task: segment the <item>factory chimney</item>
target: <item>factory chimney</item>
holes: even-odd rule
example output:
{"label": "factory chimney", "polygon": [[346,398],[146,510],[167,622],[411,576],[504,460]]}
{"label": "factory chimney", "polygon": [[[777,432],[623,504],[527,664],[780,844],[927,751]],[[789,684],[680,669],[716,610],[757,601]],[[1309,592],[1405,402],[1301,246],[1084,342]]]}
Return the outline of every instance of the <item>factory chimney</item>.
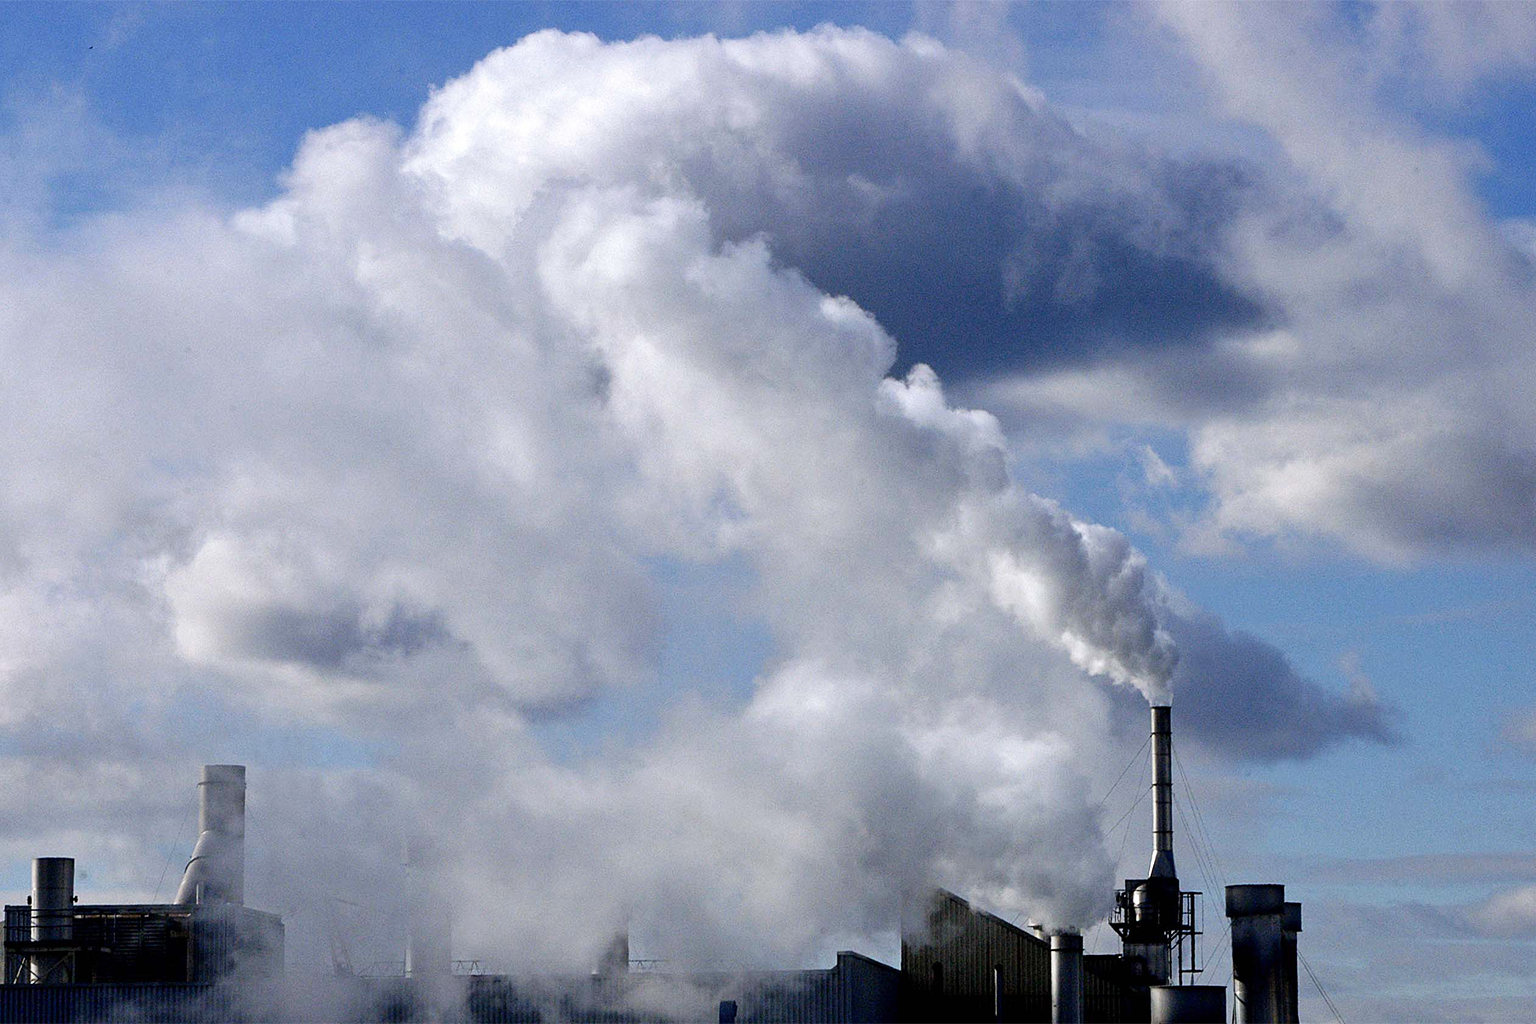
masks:
{"label": "factory chimney", "polygon": [[1153,793],[1154,798],[1153,815],[1154,847],[1148,878],[1177,879],[1173,853],[1172,756],[1171,725],[1171,706],[1154,704],[1151,708],[1153,766],[1154,770]]}
{"label": "factory chimney", "polygon": [[1058,931],[1050,935],[1050,955],[1052,990],[1052,1024],[1083,1024],[1083,939],[1080,933],[1073,931]]}
{"label": "factory chimney", "polygon": [[1179,979],[1174,962],[1175,949],[1183,966],[1183,940],[1193,934],[1183,918],[1184,899],[1176,872],[1173,851],[1173,817],[1171,708],[1167,705],[1153,705],[1151,709],[1151,738],[1154,768],[1153,789],[1153,855],[1146,879],[1126,879],[1125,888],[1116,893],[1116,915],[1111,924],[1122,937],[1124,955],[1133,974],[1146,983],[1154,985],[1168,984]]}
{"label": "factory chimney", "polygon": [[199,836],[174,900],[179,905],[215,903],[243,904],[245,808],[246,786],[244,765],[212,764],[203,766],[199,790]]}
{"label": "factory chimney", "polygon": [[[67,946],[74,940],[74,859],[66,857],[40,857],[33,860],[31,908],[31,940],[36,943],[46,943]],[[51,984],[71,983],[75,980],[73,955],[67,951],[53,950],[32,953],[28,965],[28,981],[33,984]]]}
{"label": "factory chimney", "polygon": [[1231,953],[1233,978],[1234,1018],[1237,1024],[1283,1024],[1286,1018],[1285,995],[1286,988],[1283,958],[1283,926],[1285,914],[1284,886],[1277,884],[1249,884],[1226,886],[1227,915],[1230,919]]}

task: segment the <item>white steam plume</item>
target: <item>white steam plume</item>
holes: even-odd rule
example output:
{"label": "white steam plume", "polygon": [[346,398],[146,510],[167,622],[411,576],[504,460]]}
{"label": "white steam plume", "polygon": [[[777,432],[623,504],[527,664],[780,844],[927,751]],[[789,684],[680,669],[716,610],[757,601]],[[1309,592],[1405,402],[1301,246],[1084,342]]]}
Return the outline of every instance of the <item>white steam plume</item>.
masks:
{"label": "white steam plume", "polygon": [[[460,948],[529,965],[593,957],[626,917],[674,959],[790,964],[893,927],[900,891],[936,881],[1052,924],[1088,926],[1106,912],[1114,872],[1094,800],[1123,758],[1102,677],[1164,699],[1176,662],[1165,590],[1119,533],[1080,522],[1010,482],[1001,430],[988,413],[951,408],[929,368],[891,378],[897,343],[854,300],[826,293],[777,258],[772,236],[724,232],[721,198],[772,194],[789,210],[818,187],[808,174],[823,138],[797,130],[857,102],[895,152],[916,137],[955,175],[1042,145],[1034,97],[930,42],[825,30],[809,34],[605,45],[590,37],[542,34],[496,54],[433,96],[415,132],[358,119],[310,135],[274,202],[231,216],[150,212],[93,223],[46,255],[3,254],[0,341],[10,370],[0,414],[0,466],[13,484],[0,499],[0,672],[9,724],[23,731],[75,707],[76,756],[124,765],[203,752],[264,730],[318,731],[322,766],[350,744],[366,749],[367,771],[285,767],[281,743],[253,755],[253,845],[250,898],[302,914],[315,895],[389,892],[402,828],[433,830],[455,857]],[[667,562],[733,566],[730,599],[769,630],[775,650],[744,699],[667,698],[654,733],[627,741],[588,734],[576,755],[551,757],[539,729],[655,684],[666,635],[658,596]],[[158,784],[142,767],[125,772],[120,791],[145,795]],[[1206,656],[1219,666],[1226,634],[1207,629]]]}

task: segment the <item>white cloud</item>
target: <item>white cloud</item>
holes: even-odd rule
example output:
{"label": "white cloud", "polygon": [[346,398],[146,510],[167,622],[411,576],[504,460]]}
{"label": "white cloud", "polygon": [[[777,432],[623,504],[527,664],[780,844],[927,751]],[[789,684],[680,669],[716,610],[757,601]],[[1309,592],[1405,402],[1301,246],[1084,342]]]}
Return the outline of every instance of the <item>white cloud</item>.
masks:
{"label": "white cloud", "polygon": [[[1114,723],[1125,707],[1089,674],[1165,696],[1186,636],[1213,688],[1261,691],[1306,731],[1217,722],[1212,745],[1235,756],[1298,757],[1352,736],[1388,738],[1377,705],[1342,701],[1297,677],[1282,655],[1181,602],[1116,531],[1081,521],[1009,481],[1002,429],[989,413],[953,407],[927,366],[893,378],[896,342],[868,311],[787,262],[779,240],[854,193],[873,204],[927,163],[963,180],[980,166],[1058,209],[1103,209],[1102,194],[1158,202],[1140,164],[1076,166],[1082,143],[1005,79],[930,42],[825,30],[810,34],[605,45],[590,37],[537,34],[436,92],[415,132],[361,119],[311,133],[273,203],[224,218],[198,209],[125,215],[87,223],[52,249],[2,253],[0,467],[13,484],[0,499],[0,681],[17,731],[88,702],[87,737],[182,721],[174,753],[219,743],[184,721],[208,705],[377,740],[390,751],[375,777],[273,772],[265,883],[283,901],[305,886],[380,884],[404,827],[432,828],[456,854],[463,940],[579,959],[631,911],[660,925],[680,957],[733,949],[784,962],[813,954],[832,935],[877,931],[902,887],[936,879],[1050,922],[1087,924],[1103,913],[1113,879],[1092,797],[1123,760]],[[649,565],[657,557],[742,561],[746,605],[768,625],[777,649],[745,708],[680,707],[655,738],[562,765],[545,757],[529,725],[651,678],[663,636]],[[783,232],[733,231],[742,196],[783,218]],[[849,168],[832,159],[904,171],[842,190]],[[852,111],[865,119],[861,144],[827,153]],[[323,835],[335,841],[318,863],[304,860]]]}
{"label": "white cloud", "polygon": [[1472,2],[1454,5],[1385,3],[1373,6],[1367,23],[1378,74],[1392,74],[1428,79],[1427,86],[1460,101],[1476,84],[1536,68],[1536,14],[1527,5],[1492,2]]}
{"label": "white cloud", "polygon": [[1501,891],[1481,902],[1459,909],[1454,915],[1462,925],[1478,934],[1499,938],[1536,938],[1536,885],[1524,885]]}
{"label": "white cloud", "polygon": [[[1089,365],[1013,374],[990,382],[983,392],[1017,423],[1074,423],[1087,430],[1118,424],[1185,432],[1196,481],[1206,487],[1211,506],[1191,536],[1293,539],[1335,538],[1369,558],[1392,562],[1470,551],[1529,551],[1536,542],[1536,423],[1526,399],[1536,379],[1527,326],[1536,310],[1536,289],[1519,222],[1494,222],[1473,189],[1487,158],[1469,143],[1436,136],[1372,93],[1375,85],[1411,63],[1438,83],[1528,72],[1529,62],[1514,42],[1532,30],[1528,11],[1505,8],[1384,5],[1366,18],[1381,33],[1353,46],[1339,7],[1171,4],[1159,9],[1211,86],[1212,102],[1229,116],[1259,127],[1277,143],[1284,158],[1256,178],[1241,204],[1221,215],[1221,276],[1239,293],[1257,297],[1268,319],[1223,330],[1216,342],[1194,349],[1139,350]],[[1475,39],[1504,37],[1474,59]]]}
{"label": "white cloud", "polygon": [[1136,451],[1136,455],[1142,468],[1145,486],[1150,488],[1173,487],[1178,484],[1178,475],[1150,445],[1143,444]]}

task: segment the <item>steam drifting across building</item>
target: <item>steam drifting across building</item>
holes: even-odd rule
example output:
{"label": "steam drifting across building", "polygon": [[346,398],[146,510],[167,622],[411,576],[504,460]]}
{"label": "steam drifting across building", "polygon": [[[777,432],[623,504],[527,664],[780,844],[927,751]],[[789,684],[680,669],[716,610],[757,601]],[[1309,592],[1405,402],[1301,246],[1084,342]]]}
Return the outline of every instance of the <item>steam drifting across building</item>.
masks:
{"label": "steam drifting across building", "polygon": [[259,985],[281,978],[284,966],[284,928],[279,916],[244,907],[245,769],[237,765],[207,765],[199,786],[199,836],[172,904],[94,905],[76,903],[74,858],[44,857],[34,859],[32,892],[24,905],[5,905],[4,961],[5,985],[0,988],[0,1018],[8,1020],[98,1019],[110,1003],[118,1014],[136,1013],[145,1019],[177,1019],[231,1012],[218,993],[232,993],[239,984]]}
{"label": "steam drifting across building", "polygon": [[[404,856],[414,879],[398,977],[355,977],[342,971],[318,985],[284,978],[284,929],[278,916],[244,907],[245,770],[237,765],[206,765],[199,786],[199,836],[173,903],[115,906],[76,904],[72,858],[38,857],[28,903],[5,907],[4,984],[0,986],[0,1019],[16,1021],[153,1020],[190,1022],[256,1020],[537,1022],[542,1021],[885,1021],[1218,1022],[1228,1020],[1226,986],[1196,985],[1197,893],[1182,890],[1174,863],[1171,708],[1152,707],[1153,849],[1147,877],[1128,880],[1116,894],[1111,924],[1122,940],[1121,952],[1085,956],[1080,932],[1016,926],[941,888],[907,895],[902,904],[900,969],[850,951],[838,952],[834,966],[819,970],[669,973],[632,969],[626,936],[620,935],[591,975],[515,977],[454,973],[451,920],[443,902],[419,876],[435,855],[429,841],[408,841]],[[1227,885],[1224,908],[1231,919],[1233,1019],[1244,1022],[1297,1022],[1296,962],[1301,904],[1285,901],[1283,885]]]}
{"label": "steam drifting across building", "polygon": [[[1197,961],[1199,892],[1182,890],[1174,859],[1171,706],[1151,707],[1153,841],[1147,877],[1127,880],[1117,894],[1110,924],[1123,940],[1120,954],[1084,955],[1080,934],[1024,929],[977,909],[953,893],[938,889],[909,902],[902,917],[902,1013],[903,1020],[1102,1022],[1149,1020],[1161,1024],[1227,1020],[1226,987],[1190,983],[1201,974]],[[1300,928],[1300,903],[1286,903],[1281,885],[1227,885],[1227,911],[1232,920],[1234,1009],[1239,1022],[1296,1022],[1295,937]]]}

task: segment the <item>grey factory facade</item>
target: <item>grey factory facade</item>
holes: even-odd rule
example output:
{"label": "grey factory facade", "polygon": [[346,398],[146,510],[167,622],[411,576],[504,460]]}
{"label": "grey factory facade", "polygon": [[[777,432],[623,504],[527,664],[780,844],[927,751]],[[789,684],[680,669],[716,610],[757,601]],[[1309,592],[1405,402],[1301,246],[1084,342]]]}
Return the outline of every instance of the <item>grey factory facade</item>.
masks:
{"label": "grey factory facade", "polygon": [[[909,895],[902,901],[900,968],[845,950],[831,967],[817,970],[671,973],[633,969],[622,936],[591,975],[519,977],[454,973],[447,916],[421,903],[410,910],[402,977],[295,978],[284,975],[284,928],[280,917],[244,906],[245,771],[238,765],[206,765],[199,786],[199,838],[171,904],[95,905],[76,903],[72,858],[37,858],[27,903],[6,906],[0,1021],[223,1021],[726,1022],[1027,1021],[1054,1022],[1191,1021],[1296,1022],[1298,1017],[1295,964],[1301,905],[1286,902],[1280,884],[1226,886],[1225,901],[1232,941],[1231,1007],[1226,986],[1195,985],[1198,893],[1182,890],[1174,865],[1170,708],[1152,708],[1153,854],[1146,878],[1128,879],[1116,895],[1110,924],[1122,939],[1120,952],[1085,956],[1080,933],[1015,926],[940,888]],[[417,848],[406,859],[430,856]]]}

